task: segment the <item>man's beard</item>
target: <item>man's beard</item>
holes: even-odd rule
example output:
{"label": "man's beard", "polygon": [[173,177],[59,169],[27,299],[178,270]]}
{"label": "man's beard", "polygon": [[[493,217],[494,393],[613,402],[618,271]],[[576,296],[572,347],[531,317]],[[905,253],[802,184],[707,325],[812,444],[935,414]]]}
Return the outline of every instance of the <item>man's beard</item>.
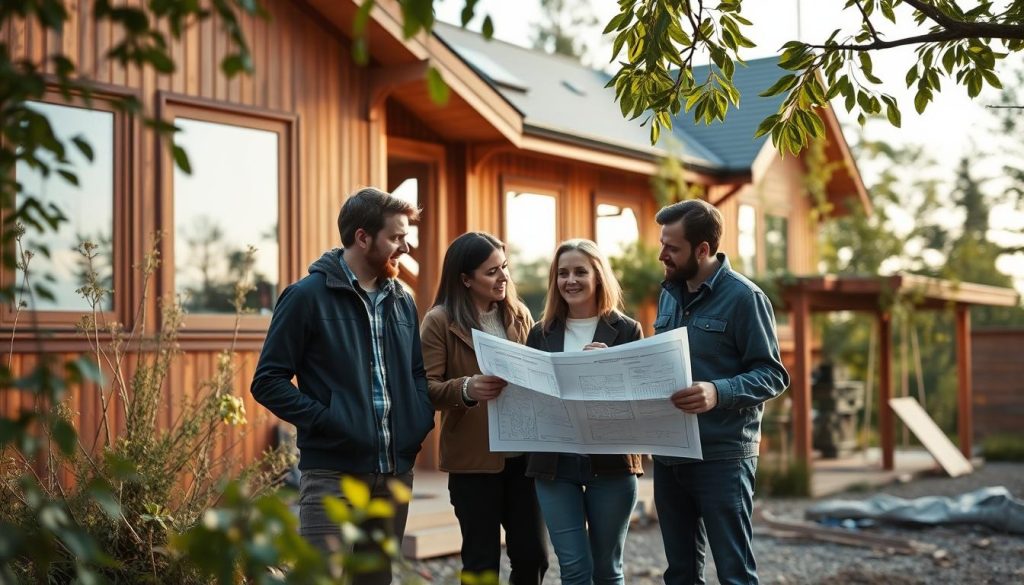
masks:
{"label": "man's beard", "polygon": [[695,252],[691,252],[690,256],[686,262],[682,267],[669,268],[666,264],[666,280],[673,283],[682,284],[698,275],[699,270],[699,266]]}
{"label": "man's beard", "polygon": [[400,271],[398,263],[392,263],[390,256],[380,254],[375,250],[366,256],[369,266],[374,272],[378,279],[393,279],[398,277]]}

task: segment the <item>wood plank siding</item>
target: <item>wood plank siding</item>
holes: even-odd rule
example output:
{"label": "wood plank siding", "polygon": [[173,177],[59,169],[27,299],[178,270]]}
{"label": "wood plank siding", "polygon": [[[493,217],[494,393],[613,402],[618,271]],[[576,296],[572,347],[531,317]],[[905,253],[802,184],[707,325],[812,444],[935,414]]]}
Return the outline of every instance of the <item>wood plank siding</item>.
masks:
{"label": "wood plank siding", "polygon": [[[370,126],[360,111],[366,101],[367,71],[352,64],[348,40],[306,5],[286,0],[266,0],[269,19],[243,17],[243,28],[253,52],[255,74],[228,80],[218,67],[229,48],[215,18],[191,27],[171,48],[178,70],[168,76],[119,67],[102,56],[118,40],[108,24],[96,24],[91,15],[93,0],[78,0],[67,3],[70,17],[61,34],[49,34],[33,23],[18,22],[0,32],[16,60],[24,58],[43,64],[52,52],[62,50],[85,76],[115,93],[137,94],[148,115],[158,114],[161,104],[182,101],[199,110],[232,111],[232,115],[291,120],[294,143],[288,145],[286,167],[292,179],[282,194],[281,208],[295,227],[280,243],[279,289],[305,274],[309,261],[338,243],[335,218],[345,194],[370,183]],[[133,123],[116,154],[129,169],[124,204],[131,211],[123,237],[114,243],[118,256],[115,275],[132,274],[117,289],[119,304],[112,317],[130,327],[136,306],[142,299],[141,281],[132,269],[145,253],[151,232],[160,228],[174,235],[175,228],[161,211],[167,200],[167,148],[151,131]],[[169,376],[162,417],[165,424],[178,414],[183,398],[194,396],[203,381],[213,374],[218,353],[229,345],[230,328],[199,331],[186,327],[179,338],[182,351]],[[267,446],[275,419],[251,399],[248,389],[265,329],[243,334],[236,358],[235,394],[243,398],[250,424],[230,431],[226,442],[236,444],[241,461],[249,460]],[[22,314],[12,363],[15,373],[24,372],[36,362],[40,349],[62,360],[75,357],[87,347],[71,327],[57,327],[43,338],[26,327],[28,319]],[[100,409],[96,388],[73,388],[69,401],[83,438],[91,439],[98,425]],[[11,391],[0,394],[0,408],[7,416],[31,405],[27,396]],[[160,295],[174,293],[173,269],[161,273],[153,284]],[[12,329],[10,319],[5,319],[0,329],[9,338]],[[149,315],[158,315],[151,290]],[[150,331],[158,324],[152,316],[147,324]]]}
{"label": "wood plank siding", "polygon": [[971,344],[973,383],[974,438],[978,439],[995,434],[1022,434],[1021,423],[1024,419],[1024,362],[1020,358],[1020,348],[1024,346],[1024,329],[1006,329],[1002,330],[977,330],[971,332]]}

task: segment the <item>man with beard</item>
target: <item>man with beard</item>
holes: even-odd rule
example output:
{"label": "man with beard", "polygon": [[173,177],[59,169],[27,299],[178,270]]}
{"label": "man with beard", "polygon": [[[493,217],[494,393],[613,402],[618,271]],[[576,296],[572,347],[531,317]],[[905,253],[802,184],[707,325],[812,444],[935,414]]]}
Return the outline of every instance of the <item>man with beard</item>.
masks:
{"label": "man with beard", "polygon": [[688,200],[662,208],[655,217],[661,228],[661,260],[666,274],[654,328],[659,333],[686,326],[690,348],[693,384],[674,393],[670,399],[677,409],[698,415],[703,461],[655,456],[654,471],[655,501],[669,567],[663,577],[667,585],[704,583],[705,547],[710,545],[721,584],[757,584],[756,563],[753,554],[751,520],[753,488],[760,438],[760,426],[764,402],[779,395],[788,385],[790,379],[781,361],[772,306],[764,293],[748,279],[732,270],[725,254],[718,251],[723,227],[722,214],[713,206],[701,200]]}
{"label": "man with beard", "polygon": [[429,399],[415,304],[397,280],[399,258],[410,250],[406,240],[410,220],[418,220],[418,210],[406,202],[376,189],[364,188],[345,200],[337,220],[343,249],[331,249],[309,267],[309,275],[286,288],[278,300],[251,388],[254,398],[280,418],[296,426],[300,475],[300,533],[324,554],[342,549],[340,527],[329,519],[323,504],[324,496],[344,497],[339,486],[343,476],[352,476],[369,486],[373,497],[391,500],[396,514],[391,518],[362,525],[369,541],[355,543],[355,551],[374,553],[380,561],[375,570],[355,575],[354,584],[386,584],[391,582],[390,562],[373,534],[402,541],[408,510],[407,502],[393,497],[392,487],[397,481],[411,489],[413,464],[423,439],[433,426],[434,412]]}

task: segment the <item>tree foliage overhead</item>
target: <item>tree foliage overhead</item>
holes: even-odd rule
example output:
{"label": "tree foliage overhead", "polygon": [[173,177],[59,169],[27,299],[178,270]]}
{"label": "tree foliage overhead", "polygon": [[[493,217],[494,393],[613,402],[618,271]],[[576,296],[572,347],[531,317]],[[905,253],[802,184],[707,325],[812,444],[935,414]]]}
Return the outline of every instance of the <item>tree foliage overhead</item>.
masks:
{"label": "tree foliage overhead", "polygon": [[[903,46],[916,46],[917,60],[906,73],[906,87],[915,89],[914,108],[922,113],[944,84],[964,87],[972,98],[978,96],[985,85],[1002,87],[995,66],[1008,55],[1024,49],[1024,0],[815,0],[842,3],[842,9],[858,15],[859,25],[851,30],[836,28],[817,42],[790,41],[783,46],[779,65],[788,71],[761,95],[786,95],[778,111],[764,120],[756,135],[768,134],[781,152],[799,153],[813,139],[825,135],[819,111],[835,98],[841,98],[847,111],[857,111],[862,120],[871,115],[884,114],[897,128],[901,123],[901,110],[896,98],[879,87],[883,82],[874,74],[872,54]],[[743,31],[756,25],[743,15],[743,0],[618,0],[620,10],[603,30],[614,37],[611,59],[617,70],[611,82],[623,115],[632,119],[644,117],[654,143],[680,112],[691,112],[696,122],[708,124],[725,119],[730,108],[739,106],[742,97],[732,81],[736,66],[742,63],[741,50],[755,46]],[[432,27],[434,0],[403,0],[400,4],[407,38]],[[362,0],[362,19],[357,19],[355,35],[360,46],[369,12],[376,0]],[[883,32],[884,21],[913,28],[907,36],[889,37]],[[694,59],[705,57],[715,65],[704,77],[694,77]],[[466,26],[476,15],[477,0],[464,0],[461,22]],[[495,25],[487,14],[481,27],[485,37],[492,37]]]}

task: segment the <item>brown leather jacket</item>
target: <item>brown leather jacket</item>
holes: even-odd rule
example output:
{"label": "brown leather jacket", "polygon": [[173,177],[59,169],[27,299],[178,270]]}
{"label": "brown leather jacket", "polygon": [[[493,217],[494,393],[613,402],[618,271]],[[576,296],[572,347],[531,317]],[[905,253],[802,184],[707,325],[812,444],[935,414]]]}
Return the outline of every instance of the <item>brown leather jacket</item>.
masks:
{"label": "brown leather jacket", "polygon": [[[461,388],[466,377],[481,373],[476,360],[471,334],[452,323],[443,307],[437,306],[427,312],[421,326],[422,351],[427,378],[429,395],[435,408],[441,411],[440,469],[447,472],[460,473],[498,473],[504,469],[505,457],[503,453],[489,451],[487,408],[485,402],[467,406],[462,399]],[[532,322],[512,322],[506,328],[508,340],[523,344]]]}

